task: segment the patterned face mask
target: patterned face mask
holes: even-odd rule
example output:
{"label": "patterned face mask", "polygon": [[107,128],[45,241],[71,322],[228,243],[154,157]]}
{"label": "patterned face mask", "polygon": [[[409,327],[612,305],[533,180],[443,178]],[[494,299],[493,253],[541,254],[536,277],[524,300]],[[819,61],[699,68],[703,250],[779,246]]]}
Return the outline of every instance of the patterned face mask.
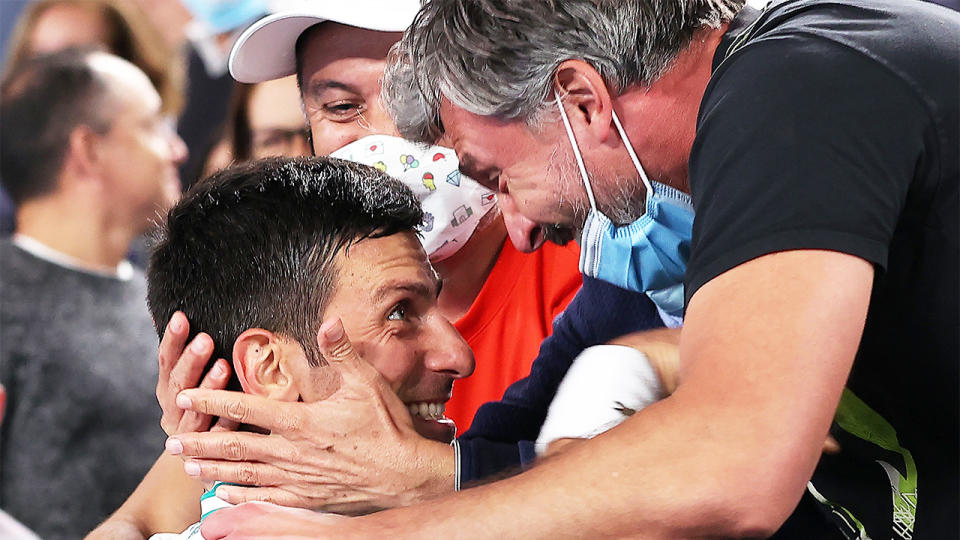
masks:
{"label": "patterned face mask", "polygon": [[454,254],[468,241],[484,215],[496,205],[496,194],[460,173],[458,159],[452,149],[438,146],[423,146],[398,137],[383,135],[371,135],[353,142],[331,153],[331,157],[348,160],[373,167],[401,181],[410,188],[421,202],[425,216],[425,222],[420,231],[423,245],[432,262],[440,261]]}

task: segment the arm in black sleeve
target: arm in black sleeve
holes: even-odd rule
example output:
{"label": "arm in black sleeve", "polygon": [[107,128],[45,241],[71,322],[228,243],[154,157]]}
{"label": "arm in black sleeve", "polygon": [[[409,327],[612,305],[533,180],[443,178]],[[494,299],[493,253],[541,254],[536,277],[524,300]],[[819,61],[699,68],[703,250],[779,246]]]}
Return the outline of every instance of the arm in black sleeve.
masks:
{"label": "arm in black sleeve", "polygon": [[697,134],[690,160],[690,180],[696,212],[690,260],[686,277],[687,302],[703,284],[737,265],[768,253],[796,249],[830,250],[856,255],[884,269],[887,262],[887,249],[916,170],[924,168],[931,131],[924,105],[905,81],[870,57],[843,44],[812,36],[793,36],[790,41],[770,38],[751,45],[727,59],[714,74],[701,105]]}

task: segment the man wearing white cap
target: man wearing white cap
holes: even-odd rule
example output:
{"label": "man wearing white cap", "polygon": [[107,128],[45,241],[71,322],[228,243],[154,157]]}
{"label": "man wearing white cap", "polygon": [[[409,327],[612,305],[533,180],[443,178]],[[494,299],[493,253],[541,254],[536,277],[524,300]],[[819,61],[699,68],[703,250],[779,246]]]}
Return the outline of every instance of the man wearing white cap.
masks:
{"label": "man wearing white cap", "polygon": [[[507,231],[492,192],[460,173],[455,152],[442,146],[424,147],[399,138],[393,122],[380,103],[380,86],[388,52],[419,10],[419,1],[301,2],[256,22],[240,36],[230,58],[230,71],[239,82],[256,83],[297,73],[315,154],[343,158],[373,166],[403,181],[418,195],[426,213],[426,222],[421,232],[425,250],[446,284],[439,300],[441,309],[469,343],[478,359],[477,373],[458,387],[458,392],[446,406],[445,414],[466,429],[480,404],[499,398],[509,384],[528,374],[542,340],[550,334],[552,322],[573,298],[582,283],[577,267],[579,248],[573,243],[566,246],[549,245],[538,253],[526,255],[507,242]],[[511,339],[500,339],[508,331]]]}

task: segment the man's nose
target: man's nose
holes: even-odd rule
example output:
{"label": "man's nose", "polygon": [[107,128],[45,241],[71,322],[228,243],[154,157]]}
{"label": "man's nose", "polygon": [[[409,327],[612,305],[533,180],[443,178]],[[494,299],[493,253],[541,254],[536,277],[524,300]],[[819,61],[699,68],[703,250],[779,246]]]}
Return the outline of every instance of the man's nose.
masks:
{"label": "man's nose", "polygon": [[171,152],[171,161],[178,165],[179,165],[186,161],[189,154],[187,146],[181,137],[175,132],[170,132],[169,141]]}
{"label": "man's nose", "polygon": [[432,348],[427,353],[425,363],[426,368],[432,371],[446,374],[454,378],[462,378],[471,375],[475,368],[475,361],[473,353],[463,338],[450,322],[438,315],[434,321],[435,327],[428,345]]}
{"label": "man's nose", "polygon": [[524,216],[519,212],[513,199],[507,194],[500,193],[498,197],[498,202],[510,240],[519,251],[527,253],[535,251],[545,243],[545,236],[542,228],[535,222]]}

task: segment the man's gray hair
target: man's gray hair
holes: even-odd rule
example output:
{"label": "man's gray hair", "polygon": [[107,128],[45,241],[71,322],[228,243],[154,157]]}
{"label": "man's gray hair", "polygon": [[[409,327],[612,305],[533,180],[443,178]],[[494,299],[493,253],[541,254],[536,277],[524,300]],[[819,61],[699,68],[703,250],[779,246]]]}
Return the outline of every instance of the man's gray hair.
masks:
{"label": "man's gray hair", "polygon": [[717,28],[732,18],[743,6],[745,0],[428,0],[400,43],[391,52],[384,84],[384,101],[404,138],[434,143],[444,132],[438,116],[441,97],[472,113],[505,120],[520,119],[533,125],[550,100],[554,73],[559,64],[568,59],[581,59],[594,66],[612,92],[617,95],[632,85],[652,83],[667,71],[675,57],[689,45],[698,27]]}

